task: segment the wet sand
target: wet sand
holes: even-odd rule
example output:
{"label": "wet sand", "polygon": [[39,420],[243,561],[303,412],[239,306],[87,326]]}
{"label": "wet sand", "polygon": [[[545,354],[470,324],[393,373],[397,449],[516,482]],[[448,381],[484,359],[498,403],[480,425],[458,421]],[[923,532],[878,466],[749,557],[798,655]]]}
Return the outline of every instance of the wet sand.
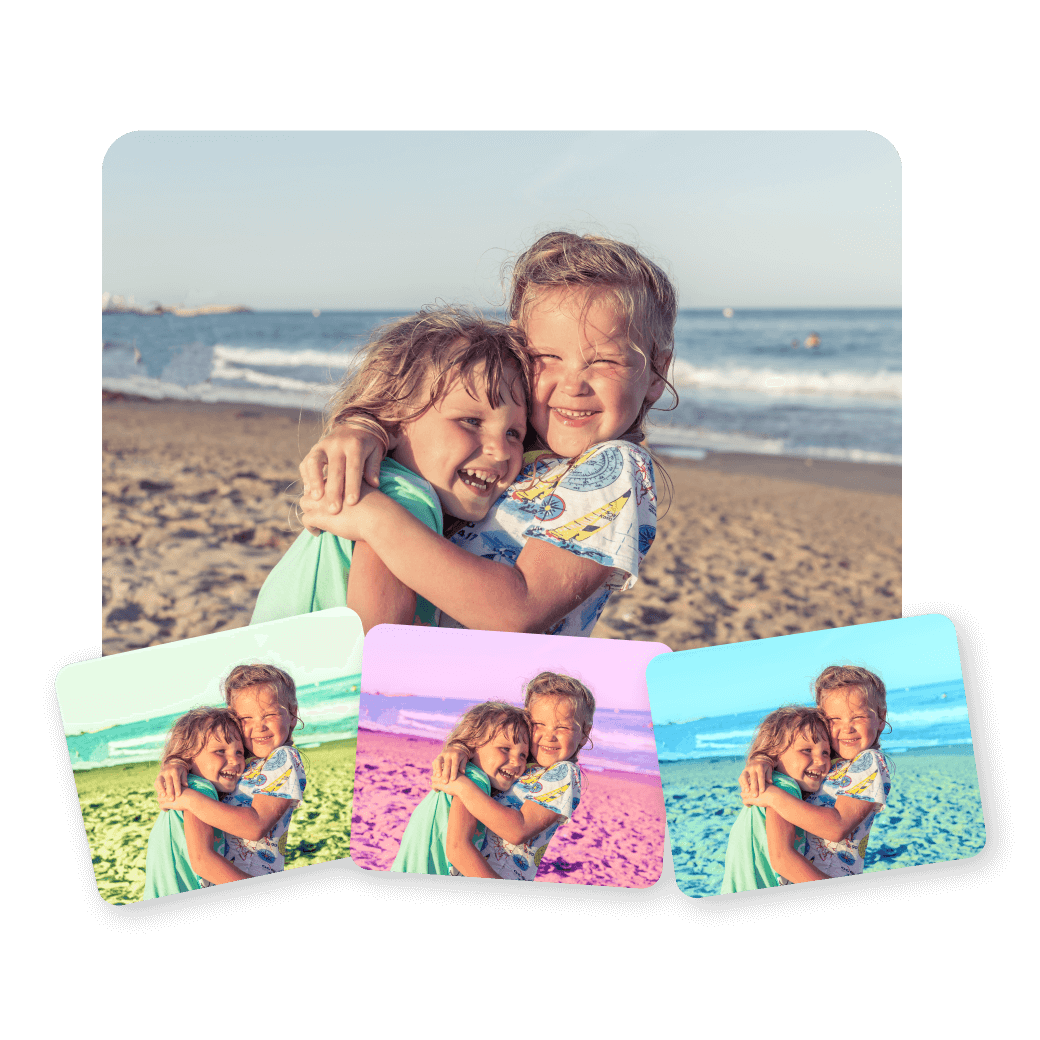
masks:
{"label": "wet sand", "polygon": [[[899,468],[719,454],[698,462],[664,460],[676,490],[634,590],[611,597],[594,636],[661,641],[674,650],[899,617],[901,609],[901,508]],[[103,404],[103,649],[107,654],[247,625],[261,583],[294,538],[298,527],[289,518],[298,490],[298,462],[321,433],[319,416],[287,409],[108,397]]]}

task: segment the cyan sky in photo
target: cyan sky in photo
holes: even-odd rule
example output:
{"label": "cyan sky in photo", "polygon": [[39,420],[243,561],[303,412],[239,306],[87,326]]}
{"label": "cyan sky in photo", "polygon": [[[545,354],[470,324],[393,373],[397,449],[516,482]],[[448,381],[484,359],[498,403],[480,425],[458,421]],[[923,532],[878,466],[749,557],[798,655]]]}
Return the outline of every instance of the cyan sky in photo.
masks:
{"label": "cyan sky in photo", "polygon": [[961,667],[954,625],[943,615],[927,615],[678,652],[657,657],[648,664],[647,677],[653,722],[657,724],[756,710],[771,710],[783,703],[812,703],[812,682],[828,665],[859,665],[879,674],[889,690],[961,678]]}
{"label": "cyan sky in photo", "polygon": [[439,301],[488,307],[502,304],[501,264],[547,231],[559,228],[616,237],[634,244],[665,267],[677,284],[682,308],[895,307],[900,306],[901,167],[897,152],[882,136],[867,132],[447,132],[131,133],[110,147],[103,168],[103,291],[134,297],[138,306],[239,304],[258,309],[412,309]]}

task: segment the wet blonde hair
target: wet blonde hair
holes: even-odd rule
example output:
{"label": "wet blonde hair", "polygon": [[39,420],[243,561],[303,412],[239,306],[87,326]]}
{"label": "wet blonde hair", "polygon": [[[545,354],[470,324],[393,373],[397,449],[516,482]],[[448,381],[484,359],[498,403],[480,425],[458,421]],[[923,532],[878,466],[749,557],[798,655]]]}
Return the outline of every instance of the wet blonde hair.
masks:
{"label": "wet blonde hair", "polygon": [[[374,425],[394,437],[404,423],[418,419],[451,390],[460,378],[472,397],[482,390],[494,408],[499,406],[508,394],[528,411],[531,395],[531,363],[521,330],[458,308],[424,309],[414,315],[379,326],[331,400],[326,412],[325,434],[353,419],[370,428]],[[481,362],[485,365],[479,388],[474,382],[473,371]],[[514,370],[518,374],[522,401],[514,396]]]}
{"label": "wet blonde hair", "polygon": [[286,672],[272,665],[271,664],[245,664],[235,667],[223,681],[222,685],[225,701],[230,709],[234,711],[234,698],[241,690],[258,686],[266,686],[273,690],[280,706],[286,709],[291,719],[290,728],[286,740],[287,745],[293,745],[292,733],[297,724],[304,725],[299,719],[295,682]]}
{"label": "wet blonde hair", "polygon": [[[673,395],[677,406],[678,396],[667,375],[674,348],[674,331],[678,310],[677,294],[666,273],[632,246],[604,237],[556,231],[543,236],[516,259],[512,266],[509,315],[523,329],[530,311],[546,292],[556,289],[571,289],[584,293],[583,316],[594,301],[609,301],[625,322],[627,338]],[[618,438],[638,443],[644,439],[643,422],[653,402],[645,399],[632,426]]]}
{"label": "wet blonde hair", "polygon": [[579,752],[589,741],[596,708],[594,696],[587,686],[578,680],[564,674],[547,671],[540,673],[527,683],[525,694],[525,708],[530,710],[533,700],[538,697],[551,697],[569,701],[574,707],[574,717],[582,732],[582,738],[570,760],[576,761]]}
{"label": "wet blonde hair", "polygon": [[215,732],[228,742],[236,740],[245,748],[245,741],[238,721],[231,709],[220,707],[199,707],[186,713],[173,723],[162,752],[160,768],[164,768],[170,760],[177,760],[189,767],[205,747],[211,733]]}
{"label": "wet blonde hair", "polygon": [[814,682],[813,687],[816,704],[820,706],[825,696],[831,692],[848,687],[855,687],[862,691],[870,708],[875,712],[879,720],[878,733],[871,747],[879,748],[880,735],[887,723],[887,694],[885,684],[878,675],[862,667],[833,665],[824,669]]}
{"label": "wet blonde hair", "polygon": [[531,731],[530,718],[526,710],[503,702],[492,701],[475,705],[466,711],[459,719],[445,741],[445,748],[454,747],[464,748],[472,757],[477,749],[489,743],[501,729],[505,729],[515,743],[526,742],[530,749]]}
{"label": "wet blonde hair", "polygon": [[746,760],[749,765],[755,757],[766,758],[775,769],[780,758],[803,731],[810,733],[829,748],[831,742],[829,726],[818,708],[801,705],[788,705],[775,710],[760,721],[748,751]]}

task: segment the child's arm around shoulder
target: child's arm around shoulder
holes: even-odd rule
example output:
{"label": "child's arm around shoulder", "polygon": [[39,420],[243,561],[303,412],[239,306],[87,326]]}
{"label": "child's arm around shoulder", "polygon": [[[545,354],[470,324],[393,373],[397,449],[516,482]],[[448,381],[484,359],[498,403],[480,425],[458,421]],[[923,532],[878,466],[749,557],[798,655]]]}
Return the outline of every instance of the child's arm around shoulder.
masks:
{"label": "child's arm around shoulder", "polygon": [[160,802],[160,808],[182,810],[197,817],[210,827],[215,827],[244,840],[258,841],[271,831],[287,810],[293,807],[287,799],[265,795],[256,795],[249,806],[236,806],[210,799],[205,795],[188,788],[176,799]]}
{"label": "child's arm around shoulder", "polygon": [[833,805],[815,805],[807,803],[771,784],[759,798],[744,797],[744,805],[758,805],[771,809],[793,825],[828,841],[839,842],[848,837],[864,819],[881,808],[883,804],[856,796],[837,795]]}
{"label": "child's arm around shoulder", "polygon": [[[251,876],[246,874],[214,850],[213,846],[214,840],[213,827],[205,823],[189,810],[183,810],[185,841],[191,866],[197,875],[214,885],[247,879]],[[199,795],[207,801],[213,801],[205,796]]]}
{"label": "child's arm around shoulder", "polygon": [[463,625],[484,630],[544,632],[590,596],[608,577],[611,569],[557,546],[531,537],[525,544],[515,566],[484,558],[460,548],[431,530],[401,505],[381,493],[363,487],[360,503],[332,516],[305,499],[301,503],[301,519],[309,527],[325,530],[346,538],[367,543],[399,581],[452,616]]}
{"label": "child's arm around shoulder", "polygon": [[520,808],[514,808],[504,805],[482,791],[467,777],[460,775],[455,781],[448,783],[434,782],[432,786],[453,796],[453,804],[460,800],[471,815],[478,821],[512,845],[522,845],[563,816],[536,802],[525,800]]}

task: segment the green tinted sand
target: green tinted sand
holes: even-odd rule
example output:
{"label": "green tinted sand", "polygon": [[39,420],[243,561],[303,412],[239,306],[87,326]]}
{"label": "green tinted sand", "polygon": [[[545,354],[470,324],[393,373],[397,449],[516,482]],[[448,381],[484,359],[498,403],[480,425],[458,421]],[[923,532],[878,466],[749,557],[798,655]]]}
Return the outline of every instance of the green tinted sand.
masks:
{"label": "green tinted sand", "polygon": [[[140,900],[144,889],[147,841],[158,812],[153,786],[158,764],[149,762],[75,772],[75,778],[99,892],[108,902],[119,905]],[[288,837],[286,869],[348,857],[352,804],[356,739],[330,742],[301,751],[308,780],[304,802],[294,813]]]}

